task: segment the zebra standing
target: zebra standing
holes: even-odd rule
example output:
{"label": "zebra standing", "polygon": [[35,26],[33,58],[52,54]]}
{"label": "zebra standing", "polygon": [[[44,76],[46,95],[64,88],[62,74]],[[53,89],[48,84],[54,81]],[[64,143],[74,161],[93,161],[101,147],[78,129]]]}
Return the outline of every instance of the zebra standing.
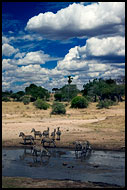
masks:
{"label": "zebra standing", "polygon": [[20,132],[19,137],[22,137],[23,141],[24,139],[24,144],[26,144],[26,141],[29,141],[34,144],[34,137],[31,135],[26,135],[22,132]]}
{"label": "zebra standing", "polygon": [[37,131],[33,128],[31,132],[31,133],[34,132],[34,136],[35,140],[37,135],[38,136],[41,137],[42,135],[40,131]]}
{"label": "zebra standing", "polygon": [[56,130],[55,128],[54,130],[51,134],[52,140],[55,140]]}
{"label": "zebra standing", "polygon": [[77,157],[79,150],[81,152],[81,156],[85,156],[90,153],[91,153],[92,148],[91,147],[89,141],[82,142],[78,141],[76,141],[72,144],[75,144],[75,153]]}
{"label": "zebra standing", "polygon": [[49,128],[48,126],[47,130],[43,131],[42,135],[46,137],[49,137]]}
{"label": "zebra standing", "polygon": [[61,127],[57,127],[57,133],[56,131],[57,137],[56,141],[57,140],[60,140],[61,132],[59,129]]}

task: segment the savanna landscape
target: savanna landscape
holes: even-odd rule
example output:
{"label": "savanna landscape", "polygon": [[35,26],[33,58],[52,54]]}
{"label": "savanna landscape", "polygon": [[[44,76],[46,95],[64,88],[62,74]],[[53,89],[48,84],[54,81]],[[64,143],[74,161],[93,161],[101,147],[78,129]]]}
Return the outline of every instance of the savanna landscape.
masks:
{"label": "savanna landscape", "polygon": [[[61,147],[74,148],[73,142],[78,140],[82,141],[87,140],[91,143],[93,149],[109,150],[118,150],[123,151],[125,147],[125,102],[119,102],[118,105],[113,106],[108,109],[97,109],[96,104],[98,103],[90,103],[88,107],[89,108],[77,109],[70,108],[70,104],[66,103],[66,110],[67,110],[65,115],[51,115],[51,108],[44,110],[40,110],[36,108],[32,103],[25,105],[21,102],[2,102],[2,147],[16,147],[27,146],[22,144],[22,138],[19,138],[19,134],[22,130],[26,134],[31,134],[31,129],[34,128],[37,130],[42,131],[49,127],[51,132],[55,128],[60,127],[62,133],[60,142],[56,142],[56,147]],[[33,188],[39,187],[66,187],[94,187],[96,188],[104,186],[99,184],[87,182],[81,182],[58,180],[43,180],[32,179],[29,183],[29,178],[15,177],[3,177],[3,187],[28,187],[26,188],[35,187]],[[114,186],[109,184],[104,187],[112,187]],[[38,140],[35,142],[40,143],[40,141]],[[52,102],[49,103],[52,104]]]}
{"label": "savanna landscape", "polygon": [[42,2],[2,2],[2,188],[125,188],[125,2]]}

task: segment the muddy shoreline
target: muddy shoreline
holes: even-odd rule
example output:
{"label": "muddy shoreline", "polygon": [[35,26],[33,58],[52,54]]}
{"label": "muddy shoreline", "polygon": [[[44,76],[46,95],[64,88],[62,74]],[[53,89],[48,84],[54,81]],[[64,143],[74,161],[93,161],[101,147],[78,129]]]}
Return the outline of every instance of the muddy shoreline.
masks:
{"label": "muddy shoreline", "polygon": [[[91,144],[93,150],[103,150],[107,151],[105,150],[110,151],[123,151],[121,152],[125,151],[125,147],[120,145],[116,146],[116,143],[115,145],[113,144],[109,146],[107,145],[108,146],[101,144],[97,143],[99,144]],[[24,147],[30,148],[33,146],[31,145],[25,145],[20,141],[22,140],[16,139],[13,140],[5,141],[2,142],[2,147],[5,148],[26,148]],[[65,143],[67,142],[63,143],[60,142],[56,144],[57,149],[58,148],[61,148],[74,149],[74,145],[71,144],[73,143]]]}
{"label": "muddy shoreline", "polygon": [[88,181],[86,182],[75,181],[66,179],[67,180],[58,180],[40,179],[27,178],[21,177],[16,177],[18,178],[12,177],[2,177],[2,187],[5,188],[13,188],[15,184],[16,189],[17,188],[19,187],[22,188],[125,188],[117,185],[105,183],[97,182]]}

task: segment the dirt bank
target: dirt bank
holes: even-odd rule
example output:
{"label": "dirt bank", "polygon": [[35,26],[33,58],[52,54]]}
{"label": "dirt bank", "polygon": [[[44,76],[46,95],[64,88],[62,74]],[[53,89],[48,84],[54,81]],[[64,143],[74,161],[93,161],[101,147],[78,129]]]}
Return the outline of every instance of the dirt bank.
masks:
{"label": "dirt bank", "polygon": [[119,186],[103,183],[87,182],[83,182],[68,180],[50,180],[34,179],[30,178],[16,177],[18,178],[12,177],[2,177],[2,187],[5,188],[37,188],[119,188]]}

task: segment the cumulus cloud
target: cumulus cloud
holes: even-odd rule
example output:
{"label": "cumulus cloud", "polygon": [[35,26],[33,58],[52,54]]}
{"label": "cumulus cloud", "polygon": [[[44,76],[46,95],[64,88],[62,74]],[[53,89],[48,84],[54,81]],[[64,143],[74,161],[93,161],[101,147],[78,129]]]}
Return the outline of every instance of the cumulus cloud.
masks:
{"label": "cumulus cloud", "polygon": [[91,56],[102,56],[113,55],[124,56],[125,54],[125,38],[120,36],[114,36],[116,37],[112,37],[102,38],[103,39],[96,38],[94,37],[87,40],[86,49],[87,54]]}
{"label": "cumulus cloud", "polygon": [[10,41],[9,40],[6,36],[2,36],[2,44],[6,44]]}
{"label": "cumulus cloud", "polygon": [[17,64],[20,65],[36,64],[45,64],[45,62],[50,60],[50,56],[47,54],[45,54],[41,49],[40,51],[30,52],[26,54],[23,58],[19,59],[18,60]]}
{"label": "cumulus cloud", "polygon": [[[93,71],[93,68],[99,71],[109,69],[109,66],[105,65],[107,64],[111,65],[113,61],[116,65],[117,64],[118,58],[120,55],[120,59],[122,55],[124,60],[125,52],[125,39],[124,37],[116,36],[117,37],[113,37],[101,38],[101,39],[93,37],[94,38],[91,38],[86,41],[86,45],[81,47],[79,46],[75,46],[75,47],[70,49],[68,54],[65,55],[64,59],[59,61],[57,65],[57,69],[59,70],[63,70],[64,69],[69,71],[82,70],[89,72]],[[110,56],[112,56],[112,61],[110,57]],[[110,58],[110,62],[109,60]]]}
{"label": "cumulus cloud", "polygon": [[98,2],[100,3],[96,3],[85,6],[82,4],[74,3],[70,5],[66,8],[60,10],[55,14],[51,12],[41,13],[38,15],[33,17],[27,22],[26,29],[27,30],[35,32],[42,34],[43,37],[50,39],[67,39],[77,37],[82,37],[87,36],[87,37],[103,35],[113,35],[124,34],[124,30],[125,8],[125,2]]}
{"label": "cumulus cloud", "polygon": [[2,55],[9,57],[10,56],[14,54],[19,51],[16,47],[16,49],[12,46],[6,43],[5,42],[2,46]]}
{"label": "cumulus cloud", "polygon": [[17,66],[11,64],[11,59],[3,59],[2,62],[2,68],[3,72],[4,70],[8,71],[9,70],[13,70],[17,68]]}

